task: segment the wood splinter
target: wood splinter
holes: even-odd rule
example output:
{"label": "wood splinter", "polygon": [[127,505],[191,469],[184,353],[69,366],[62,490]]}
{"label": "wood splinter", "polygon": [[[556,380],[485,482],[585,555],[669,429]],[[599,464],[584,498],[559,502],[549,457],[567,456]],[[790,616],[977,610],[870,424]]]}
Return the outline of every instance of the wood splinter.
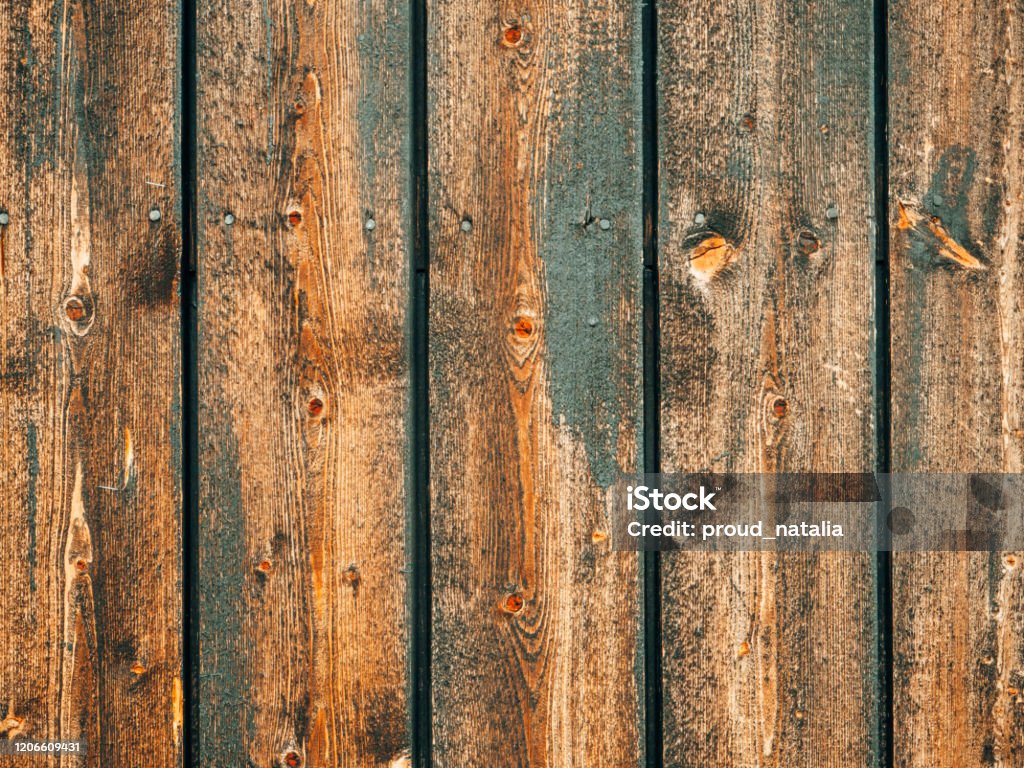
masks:
{"label": "wood splinter", "polygon": [[972,271],[982,271],[986,269],[985,264],[969,252],[949,234],[939,216],[928,216],[897,199],[898,212],[897,229],[904,231],[913,229],[925,236],[938,241],[937,250],[938,255],[953,262],[963,268]]}

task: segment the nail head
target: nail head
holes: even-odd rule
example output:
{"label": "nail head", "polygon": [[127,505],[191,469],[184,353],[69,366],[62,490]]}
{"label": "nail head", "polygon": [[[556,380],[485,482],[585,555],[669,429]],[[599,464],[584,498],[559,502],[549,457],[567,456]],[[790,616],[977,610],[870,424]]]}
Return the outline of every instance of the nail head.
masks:
{"label": "nail head", "polygon": [[158,208],[152,208],[149,212],[149,220],[155,222],[161,219],[161,214]]}
{"label": "nail head", "polygon": [[600,228],[606,231],[611,228],[611,222],[606,219],[601,219],[599,223]]}
{"label": "nail head", "polygon": [[469,219],[464,219],[461,223],[461,230],[466,233],[469,233],[472,229],[472,223]]}
{"label": "nail head", "polygon": [[828,207],[826,211],[826,215],[828,219],[834,220],[838,218],[839,212],[837,206],[833,204]]}
{"label": "nail head", "polygon": [[694,223],[697,225],[703,225],[706,221],[706,216],[702,213],[698,212],[694,218]]}
{"label": "nail head", "polygon": [[0,213],[0,225],[5,226],[9,224],[10,218],[8,213],[5,211]]}
{"label": "nail head", "polygon": [[224,218],[224,223],[227,225],[231,225],[235,223],[235,216],[231,213],[227,213]]}
{"label": "nail head", "polygon": [[365,226],[366,230],[373,231],[376,227],[376,221],[372,218],[370,218],[366,221]]}

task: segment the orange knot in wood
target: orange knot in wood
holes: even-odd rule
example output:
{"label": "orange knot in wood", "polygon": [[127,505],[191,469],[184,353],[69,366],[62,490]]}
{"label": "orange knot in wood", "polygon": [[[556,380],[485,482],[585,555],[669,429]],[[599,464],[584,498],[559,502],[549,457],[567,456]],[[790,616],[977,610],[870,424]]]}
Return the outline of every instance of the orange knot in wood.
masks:
{"label": "orange knot in wood", "polygon": [[324,408],[324,402],[318,397],[312,397],[307,404],[307,410],[310,415],[314,417],[320,416]]}
{"label": "orange knot in wood", "polygon": [[140,676],[146,672],[146,667],[137,661],[130,666],[130,671],[137,676]]}
{"label": "orange knot in wood", "polygon": [[1017,559],[1015,555],[1011,554],[1007,554],[1004,558],[1005,564],[1010,568],[1014,568],[1017,564]]}
{"label": "orange knot in wood", "polygon": [[775,399],[772,404],[772,413],[776,418],[781,419],[787,415],[788,411],[788,403],[786,399],[780,397]]}
{"label": "orange knot in wood", "polygon": [[272,569],[272,564],[270,560],[264,559],[256,566],[257,570],[262,574],[269,574]]}
{"label": "orange knot in wood", "polygon": [[79,296],[71,296],[66,299],[64,306],[65,313],[69,320],[73,322],[78,322],[84,319],[86,312],[85,304]]}
{"label": "orange knot in wood", "polygon": [[737,251],[735,247],[719,234],[711,234],[698,243],[691,251],[689,258],[689,267],[694,276],[703,282],[708,282],[724,270],[735,261]]}
{"label": "orange knot in wood", "polygon": [[80,558],[75,561],[74,566],[76,571],[80,573],[84,573],[88,568],[88,563],[84,558]]}
{"label": "orange knot in wood", "polygon": [[753,114],[747,113],[740,119],[740,127],[745,131],[749,132],[754,130],[755,126],[755,118]]}
{"label": "orange knot in wood", "polygon": [[287,212],[287,219],[289,224],[293,227],[297,227],[302,221],[302,212],[294,207]]}
{"label": "orange knot in wood", "polygon": [[284,765],[290,768],[296,768],[302,765],[302,758],[300,754],[293,750],[289,750],[284,756]]}
{"label": "orange knot in wood", "polygon": [[517,25],[510,25],[504,31],[502,37],[502,42],[505,47],[516,47],[522,42],[523,36],[521,28]]}
{"label": "orange knot in wood", "polygon": [[513,332],[516,337],[522,339],[528,339],[534,334],[534,324],[528,317],[520,316],[513,319]]}
{"label": "orange knot in wood", "polygon": [[737,657],[740,658],[744,657],[750,654],[751,650],[750,642],[744,640],[739,646],[736,652]]}
{"label": "orange knot in wood", "polygon": [[503,599],[502,607],[505,612],[511,614],[515,614],[521,611],[524,605],[524,600],[521,594],[517,592],[509,594]]}
{"label": "orange knot in wood", "polygon": [[592,534],[592,543],[598,543],[608,540],[608,535],[606,531],[600,530],[595,530]]}

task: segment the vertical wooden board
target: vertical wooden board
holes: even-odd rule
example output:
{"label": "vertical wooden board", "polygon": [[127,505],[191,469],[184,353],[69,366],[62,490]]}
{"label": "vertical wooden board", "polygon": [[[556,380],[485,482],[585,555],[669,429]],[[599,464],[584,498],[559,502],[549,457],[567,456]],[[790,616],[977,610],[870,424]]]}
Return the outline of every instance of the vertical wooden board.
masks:
{"label": "vertical wooden board", "polygon": [[[813,4],[790,0],[668,0],[659,4],[659,65],[662,471],[781,472],[858,472],[874,470],[873,381],[873,227],[872,8],[868,0],[828,0]],[[662,559],[665,764],[669,766],[870,766],[877,757],[876,609],[874,555],[869,553],[666,555]]]}
{"label": "vertical wooden board", "polygon": [[391,0],[202,1],[198,5],[198,333],[200,468],[198,761],[205,765],[381,766],[403,764],[409,746],[405,561],[408,363],[405,330],[408,299],[409,164],[408,159],[408,3]]}
{"label": "vertical wooden board", "polygon": [[641,761],[640,573],[637,554],[609,551],[609,486],[619,474],[640,468],[641,227],[639,5],[608,0],[495,4],[484,0],[430,0],[429,18],[430,343],[433,623],[432,627],[434,766],[630,766]]}
{"label": "vertical wooden board", "polygon": [[[935,2],[901,0],[890,4],[890,177],[893,469],[900,472],[1021,472],[1024,449],[1024,268],[1021,230],[1024,21],[1016,4],[986,0]],[[1024,764],[1024,590],[1020,552],[894,554],[894,679],[895,765],[936,768]],[[966,510],[950,510],[950,528],[964,529],[964,512],[974,519],[989,512],[980,497]]]}
{"label": "vertical wooden board", "polygon": [[[177,183],[178,13],[176,6],[143,0],[132,4],[4,0],[0,5],[0,99],[0,418],[4,435],[0,454],[0,539],[5,585],[0,602],[0,738],[88,740],[87,756],[31,757],[36,765],[134,765],[173,766],[181,763],[180,341],[179,330],[180,196]],[[0,766],[26,765],[25,756],[0,757]]]}

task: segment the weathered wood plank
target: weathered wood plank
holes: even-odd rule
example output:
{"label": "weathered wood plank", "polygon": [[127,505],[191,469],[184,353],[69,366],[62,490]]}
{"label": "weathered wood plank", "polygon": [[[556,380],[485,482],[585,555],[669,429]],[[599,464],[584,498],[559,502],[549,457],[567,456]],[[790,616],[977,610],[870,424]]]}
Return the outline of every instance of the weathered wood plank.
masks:
{"label": "weathered wood plank", "polygon": [[[659,4],[660,225],[663,471],[862,471],[874,469],[873,388],[873,331],[872,8],[868,0],[828,0],[814,4],[784,0],[667,0]],[[871,765],[876,758],[876,638],[874,557],[870,554],[783,555],[778,554],[663,555],[665,765],[830,766]]]}
{"label": "weathered wood plank", "polygon": [[640,585],[638,556],[610,551],[607,489],[618,473],[638,470],[641,425],[640,368],[641,235],[639,5],[607,1],[536,2],[527,10],[483,0],[430,0],[430,26],[430,359],[432,510],[434,766],[631,766],[641,759]]}
{"label": "weathered wood plank", "polygon": [[[0,455],[0,552],[4,565],[4,587],[0,602],[0,738],[87,739],[88,757],[64,757],[60,765],[134,765],[145,754],[147,766],[181,765],[181,646],[179,269],[180,197],[177,185],[177,6],[145,0],[132,4],[5,0],[0,5],[0,211],[0,418],[4,430]],[[0,757],[0,765],[26,765],[25,756]],[[58,765],[57,757],[34,756],[33,765]]]}
{"label": "weathered wood plank", "polygon": [[[893,419],[893,469],[902,472],[1021,472],[1024,449],[1024,267],[1020,221],[1022,182],[1021,138],[1024,127],[1024,29],[1017,4],[992,0],[945,1],[903,0],[890,4],[890,187]],[[1021,553],[939,553],[894,555],[894,686],[896,766],[939,768],[1024,764],[1024,586]],[[952,511],[975,516],[987,510],[977,502],[975,508]],[[951,528],[963,529],[965,520],[950,516]]]}
{"label": "weathered wood plank", "polygon": [[405,485],[408,371],[405,327],[408,298],[408,3],[391,0],[200,1],[198,6],[198,276],[200,465],[198,758],[201,765],[378,766],[403,763],[409,744],[406,684]]}

